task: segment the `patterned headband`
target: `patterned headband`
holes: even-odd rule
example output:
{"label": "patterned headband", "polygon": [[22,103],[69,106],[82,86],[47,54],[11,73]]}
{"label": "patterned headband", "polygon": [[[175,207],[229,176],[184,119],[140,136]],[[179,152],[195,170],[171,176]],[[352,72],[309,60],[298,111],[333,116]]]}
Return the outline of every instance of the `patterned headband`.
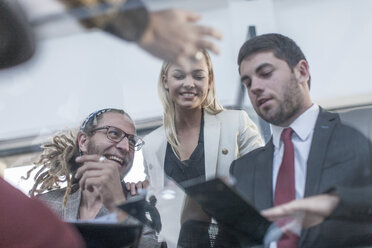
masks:
{"label": "patterned headband", "polygon": [[90,121],[93,119],[93,124],[95,125],[99,124],[97,122],[97,117],[102,114],[108,111],[114,110],[111,108],[106,108],[104,109],[103,109],[96,111],[92,113],[85,119],[80,128],[80,130],[84,130]]}

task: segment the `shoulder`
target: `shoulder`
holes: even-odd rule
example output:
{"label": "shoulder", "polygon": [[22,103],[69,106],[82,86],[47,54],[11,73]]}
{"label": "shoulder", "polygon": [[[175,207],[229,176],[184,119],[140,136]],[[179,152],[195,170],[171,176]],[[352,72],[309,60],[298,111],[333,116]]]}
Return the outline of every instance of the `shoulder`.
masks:
{"label": "shoulder", "polygon": [[58,189],[41,194],[37,195],[36,198],[45,202],[54,202],[59,201],[63,198],[66,191],[66,188],[61,188],[63,189]]}
{"label": "shoulder", "polygon": [[248,117],[247,113],[245,111],[241,110],[233,110],[227,109],[217,114],[216,115],[217,118],[222,118],[220,119],[227,118],[237,118]]}
{"label": "shoulder", "polygon": [[164,146],[165,143],[166,145],[166,138],[165,133],[164,126],[162,125],[144,137],[144,140],[145,144],[142,149],[142,154],[143,152],[144,157],[155,151],[153,150],[159,149]]}
{"label": "shoulder", "polygon": [[[341,139],[348,139],[350,138],[356,140],[361,139],[369,142],[369,132],[372,123],[369,115],[371,114],[364,111],[352,111],[337,113],[331,112],[321,109],[319,116],[319,119],[324,119],[329,122],[333,122],[336,124],[334,133],[333,137],[338,137]],[[320,128],[324,128],[321,125]]]}
{"label": "shoulder", "polygon": [[161,137],[165,137],[164,128],[164,127],[162,124],[161,126],[157,128],[148,134],[143,138],[145,142],[151,141],[152,139]]}
{"label": "shoulder", "polygon": [[219,121],[222,125],[235,126],[237,127],[247,125],[251,122],[252,122],[245,111],[241,110],[223,110],[223,111],[217,114],[211,114],[207,112],[205,112],[205,120],[206,122],[215,120]]}
{"label": "shoulder", "polygon": [[42,201],[59,216],[62,218],[63,212],[62,204],[63,202],[64,195],[66,191],[66,188],[61,188],[63,189],[58,189],[42,194],[37,195],[36,198]]}

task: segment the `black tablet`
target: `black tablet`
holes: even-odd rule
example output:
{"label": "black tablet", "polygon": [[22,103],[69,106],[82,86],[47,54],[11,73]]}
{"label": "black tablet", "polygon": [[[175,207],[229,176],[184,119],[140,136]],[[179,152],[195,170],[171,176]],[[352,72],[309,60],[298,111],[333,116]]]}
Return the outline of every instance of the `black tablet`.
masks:
{"label": "black tablet", "polygon": [[142,232],[142,225],[126,224],[109,224],[80,222],[71,223],[76,227],[81,234],[86,243],[86,248],[114,248],[125,247],[136,248],[140,240]]}
{"label": "black tablet", "polygon": [[187,194],[199,204],[200,204],[204,211],[216,220],[217,222],[236,234],[243,243],[252,245],[257,244],[262,244],[264,241],[265,235],[272,223],[265,218],[253,207],[234,189],[218,178],[210,180],[199,183],[182,183],[182,186]]}

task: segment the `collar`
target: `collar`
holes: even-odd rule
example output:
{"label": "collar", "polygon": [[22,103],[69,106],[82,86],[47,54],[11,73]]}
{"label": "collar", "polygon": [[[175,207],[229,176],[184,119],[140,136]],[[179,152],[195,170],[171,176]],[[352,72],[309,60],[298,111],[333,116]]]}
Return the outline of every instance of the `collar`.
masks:
{"label": "collar", "polygon": [[[317,104],[313,104],[313,105],[299,116],[296,120],[291,123],[289,127],[291,127],[296,135],[303,141],[307,139],[311,133],[315,125],[319,112],[319,107]],[[284,128],[286,128],[287,127],[282,127],[271,124],[271,128],[273,133],[273,143],[276,148],[279,148],[281,134]]]}

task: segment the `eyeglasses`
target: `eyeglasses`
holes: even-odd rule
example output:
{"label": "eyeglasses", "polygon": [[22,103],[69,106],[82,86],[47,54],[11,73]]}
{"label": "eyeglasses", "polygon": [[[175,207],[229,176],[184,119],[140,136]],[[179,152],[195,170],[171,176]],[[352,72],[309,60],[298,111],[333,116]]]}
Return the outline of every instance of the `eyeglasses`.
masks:
{"label": "eyeglasses", "polygon": [[145,143],[142,139],[135,135],[129,134],[120,129],[116,127],[110,126],[105,126],[97,128],[91,130],[91,133],[95,132],[99,130],[102,130],[107,129],[106,134],[108,139],[114,142],[118,143],[124,139],[126,137],[128,140],[129,146],[130,148],[136,150],[134,151],[139,151]]}

